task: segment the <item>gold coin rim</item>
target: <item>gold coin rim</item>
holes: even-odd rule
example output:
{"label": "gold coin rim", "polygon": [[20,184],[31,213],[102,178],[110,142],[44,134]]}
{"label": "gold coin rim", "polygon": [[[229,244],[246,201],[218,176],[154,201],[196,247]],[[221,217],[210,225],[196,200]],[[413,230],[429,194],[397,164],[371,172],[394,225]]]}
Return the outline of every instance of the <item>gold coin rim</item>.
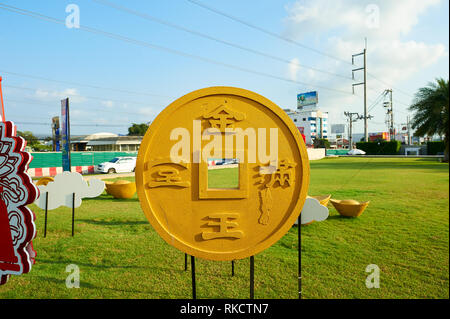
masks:
{"label": "gold coin rim", "polygon": [[[191,92],[179,98],[170,104],[162,111],[158,115],[151,124],[146,133],[143,139],[138,153],[135,172],[135,176],[137,191],[141,207],[146,217],[152,226],[161,237],[170,245],[189,255],[204,259],[222,261],[242,259],[255,255],[270,247],[283,237],[292,226],[299,216],[307,196],[310,176],[310,172],[309,161],[305,144],[297,128],[286,112],[274,103],[266,98],[254,92],[240,88],[225,86],[216,86],[201,89]],[[178,108],[196,99],[215,95],[231,95],[243,97],[254,101],[266,107],[282,120],[293,136],[299,152],[301,156],[301,163],[296,163],[301,165],[302,169],[302,185],[300,189],[300,195],[295,206],[286,222],[274,232],[272,236],[257,244],[236,252],[207,252],[188,245],[177,239],[176,234],[171,235],[160,223],[154,214],[151,208],[145,192],[143,177],[145,158],[146,153],[151,141],[151,136],[156,132],[159,125]]]}

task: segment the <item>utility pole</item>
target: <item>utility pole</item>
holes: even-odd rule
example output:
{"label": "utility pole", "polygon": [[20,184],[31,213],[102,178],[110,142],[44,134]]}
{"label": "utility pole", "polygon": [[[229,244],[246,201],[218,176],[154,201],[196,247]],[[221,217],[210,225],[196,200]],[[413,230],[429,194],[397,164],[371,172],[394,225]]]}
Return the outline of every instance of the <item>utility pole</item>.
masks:
{"label": "utility pole", "polygon": [[354,58],[358,56],[363,55],[363,63],[364,61],[363,67],[352,69],[352,79],[354,79],[354,72],[357,71],[363,70],[363,82],[352,84],[352,91],[354,95],[354,87],[360,85],[364,85],[364,113],[363,117],[364,121],[364,141],[367,142],[368,140],[368,120],[369,118],[367,112],[367,90],[366,63],[366,57],[367,41],[364,49],[362,53],[360,53],[352,55],[352,65],[354,65]]}
{"label": "utility pole", "polygon": [[385,94],[390,94],[390,97],[389,102],[384,102],[384,107],[388,107],[387,113],[388,119],[387,118],[389,132],[390,138],[390,140],[395,140],[395,128],[394,119],[393,106],[392,89],[386,89],[385,92]]}
{"label": "utility pole", "polygon": [[408,138],[407,143],[407,145],[411,145],[411,132],[410,121],[410,117],[408,114],[407,119],[407,123],[403,123],[400,125],[406,125]]}
{"label": "utility pole", "polygon": [[392,89],[389,90],[390,94],[390,103],[391,119],[391,123],[392,139],[390,139],[395,141],[395,131],[394,120],[393,103],[392,93]]}
{"label": "utility pole", "polygon": [[407,119],[407,123],[408,145],[411,145],[412,143],[411,132],[410,117],[408,114]]}
{"label": "utility pole", "polygon": [[[350,112],[344,112],[344,115],[348,117],[349,125],[349,151],[352,150],[352,123],[362,118],[358,113]],[[353,116],[356,116],[356,118],[353,118]]]}

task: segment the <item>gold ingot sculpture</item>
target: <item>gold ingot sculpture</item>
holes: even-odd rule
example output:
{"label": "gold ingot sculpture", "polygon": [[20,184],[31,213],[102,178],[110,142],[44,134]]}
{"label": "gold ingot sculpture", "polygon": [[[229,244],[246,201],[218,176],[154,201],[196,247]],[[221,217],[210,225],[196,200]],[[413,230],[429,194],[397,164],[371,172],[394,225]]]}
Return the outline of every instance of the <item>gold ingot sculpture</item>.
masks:
{"label": "gold ingot sculpture", "polygon": [[369,204],[369,201],[363,202],[359,202],[355,200],[337,200],[331,199],[330,201],[338,212],[340,214],[343,216],[350,217],[357,217],[361,215]]}
{"label": "gold ingot sculpture", "polygon": [[54,178],[52,177],[43,177],[41,178],[40,178],[36,184],[36,186],[45,186],[49,183],[54,181]]}
{"label": "gold ingot sculpture", "polygon": [[326,207],[327,207],[331,197],[331,194],[327,195],[323,195],[313,196],[310,197],[317,199],[321,205],[325,206]]}
{"label": "gold ingot sculpture", "polygon": [[210,260],[236,260],[254,255],[276,243],[291,227],[299,216],[306,198],[309,182],[309,163],[305,145],[298,129],[283,110],[267,99],[253,92],[233,87],[211,87],[192,92],[176,100],[162,111],[152,123],[146,133],[139,150],[135,174],[138,196],[143,210],[151,225],[166,242],[189,255]]}
{"label": "gold ingot sculpture", "polygon": [[111,195],[108,188],[108,185],[115,183],[111,181],[104,181],[105,185],[105,189],[106,193]]}
{"label": "gold ingot sculpture", "polygon": [[133,197],[136,192],[136,184],[137,183],[124,180],[120,180],[118,181],[105,183],[106,188],[106,192],[111,195],[115,198],[120,199],[129,199]]}

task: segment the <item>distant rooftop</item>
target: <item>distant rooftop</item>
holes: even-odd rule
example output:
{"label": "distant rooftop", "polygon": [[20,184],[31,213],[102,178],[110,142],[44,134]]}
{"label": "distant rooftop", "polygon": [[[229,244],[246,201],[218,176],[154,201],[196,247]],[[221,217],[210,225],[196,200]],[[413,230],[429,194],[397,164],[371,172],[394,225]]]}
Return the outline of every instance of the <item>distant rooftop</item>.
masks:
{"label": "distant rooftop", "polygon": [[88,135],[76,136],[71,136],[71,143],[85,143],[88,145],[98,145],[121,144],[140,144],[144,136],[120,136],[113,133],[108,133],[102,132],[100,133],[96,133]]}

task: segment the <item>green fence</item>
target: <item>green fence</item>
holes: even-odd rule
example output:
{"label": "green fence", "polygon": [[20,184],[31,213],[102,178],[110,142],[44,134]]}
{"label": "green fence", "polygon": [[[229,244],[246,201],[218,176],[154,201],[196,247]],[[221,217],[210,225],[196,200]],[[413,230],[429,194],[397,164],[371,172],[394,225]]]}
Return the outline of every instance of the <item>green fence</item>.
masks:
{"label": "green fence", "polygon": [[[84,166],[97,165],[100,163],[108,161],[115,157],[122,156],[137,156],[137,152],[71,152],[71,166]],[[57,167],[61,167],[62,163],[62,157],[61,152],[34,152],[30,154],[34,157],[29,166],[31,168]]]}
{"label": "green fence", "polygon": [[327,148],[326,153],[327,156],[332,155],[347,155],[347,154],[349,150],[347,149],[328,149]]}

